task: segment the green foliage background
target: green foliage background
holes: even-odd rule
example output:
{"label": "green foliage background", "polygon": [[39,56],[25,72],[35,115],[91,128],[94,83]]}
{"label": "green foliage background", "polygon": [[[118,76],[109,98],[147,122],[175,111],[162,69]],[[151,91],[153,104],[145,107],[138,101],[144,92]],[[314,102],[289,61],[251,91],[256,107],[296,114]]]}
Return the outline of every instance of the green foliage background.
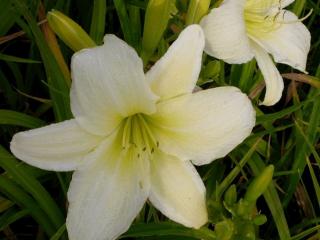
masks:
{"label": "green foliage background", "polygon": [[[45,20],[45,14],[52,9],[59,10],[80,24],[99,45],[105,33],[113,33],[125,40],[141,54],[143,30],[147,0],[44,0],[0,0],[0,239],[67,239],[64,223],[67,209],[66,194],[72,173],[59,173],[43,171],[27,165],[14,158],[9,151],[9,144],[14,133],[71,118],[69,99],[70,76],[68,68],[73,51],[61,41],[48,34],[49,28]],[[312,45],[308,60],[307,69],[310,76],[303,76],[303,81],[295,75],[288,75],[291,79],[285,79],[285,89],[282,100],[273,107],[258,106],[258,101],[263,85],[263,79],[254,60],[246,64],[231,66],[207,56],[203,57],[203,67],[198,85],[205,88],[227,85],[237,86],[252,97],[257,113],[257,124],[251,136],[227,156],[208,165],[198,168],[207,188],[208,207],[211,218],[208,225],[199,230],[189,229],[169,221],[151,206],[147,204],[123,239],[217,239],[213,232],[215,220],[224,198],[224,193],[232,183],[237,187],[238,198],[242,198],[254,176],[258,176],[265,166],[271,164],[275,166],[274,180],[257,203],[257,211],[266,215],[268,220],[256,234],[261,239],[320,239],[320,196],[319,175],[320,159],[319,155],[320,117],[320,57],[319,0],[297,0],[289,8],[299,16],[304,16],[313,8],[313,14],[304,22],[312,34]],[[144,59],[147,69],[164,54],[170,44],[185,26],[185,17],[188,7],[188,0],[172,1],[169,22],[154,54]],[[281,65],[279,69],[281,73],[294,73],[291,68]],[[212,6],[218,1],[212,0]],[[231,239],[226,236],[219,239]]]}

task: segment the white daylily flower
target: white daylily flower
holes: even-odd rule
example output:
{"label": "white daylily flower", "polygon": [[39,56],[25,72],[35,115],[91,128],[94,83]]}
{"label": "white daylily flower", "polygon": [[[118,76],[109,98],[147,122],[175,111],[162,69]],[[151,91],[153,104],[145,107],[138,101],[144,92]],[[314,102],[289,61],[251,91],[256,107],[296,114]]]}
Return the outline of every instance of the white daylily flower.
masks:
{"label": "white daylily flower", "polygon": [[262,104],[269,106],[275,104],[280,100],[284,86],[282,78],[275,66],[269,54],[271,54],[276,62],[287,64],[301,71],[305,71],[307,57],[310,47],[310,41],[311,37],[309,31],[293,13],[283,9],[295,0],[226,0],[217,8],[212,9],[210,13],[201,20],[200,24],[204,30],[206,41],[205,52],[212,56],[223,60],[231,64],[238,64],[247,62],[255,57],[266,82],[266,91],[265,98]]}
{"label": "white daylily flower", "polygon": [[167,52],[145,76],[142,62],[134,50],[121,40],[112,35],[105,35],[104,45],[78,52],[73,56],[71,65],[73,82],[71,92],[71,105],[74,119],[45,127],[16,134],[11,143],[11,150],[20,159],[39,168],[60,171],[75,170],[68,193],[69,206],[67,220],[67,229],[71,240],[87,240],[114,239],[127,230],[147,199],[167,217],[186,226],[198,228],[207,222],[207,215],[204,184],[190,160],[200,165],[224,156],[249,135],[255,123],[255,114],[250,100],[235,87],[223,87],[192,93],[200,71],[204,39],[200,26],[192,25],[183,31]]}

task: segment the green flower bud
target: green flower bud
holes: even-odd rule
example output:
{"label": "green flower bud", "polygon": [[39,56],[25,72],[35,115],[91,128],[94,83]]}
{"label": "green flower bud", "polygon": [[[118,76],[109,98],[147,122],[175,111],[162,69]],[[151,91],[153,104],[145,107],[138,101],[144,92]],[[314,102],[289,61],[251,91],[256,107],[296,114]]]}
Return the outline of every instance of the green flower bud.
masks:
{"label": "green flower bud", "polygon": [[244,219],[251,219],[252,213],[254,209],[255,205],[253,202],[250,202],[244,199],[240,199],[240,200],[237,205],[236,210],[236,215]]}
{"label": "green flower bud", "polygon": [[221,203],[217,201],[211,201],[209,200],[207,204],[209,221],[212,223],[217,223],[224,219],[225,218],[224,213],[224,209]]}
{"label": "green flower bud", "polygon": [[205,67],[203,71],[203,77],[206,78],[214,78],[218,76],[220,72],[221,68],[221,66],[220,61],[214,60],[215,61],[210,61]]}
{"label": "green flower bud", "polygon": [[220,222],[215,225],[215,231],[217,238],[217,239],[222,240],[231,240],[233,236],[235,228],[234,223],[230,220],[225,220]]}
{"label": "green flower bud", "polygon": [[236,187],[233,183],[228,189],[225,194],[224,196],[224,200],[227,205],[230,206],[236,203],[237,199],[237,194]]}
{"label": "green flower bud", "polygon": [[220,61],[216,60],[212,61],[210,61],[204,68],[201,73],[201,76],[196,84],[200,86],[207,83],[215,81],[219,76],[221,68],[221,66]]}
{"label": "green flower bud", "polygon": [[75,22],[73,20],[62,13],[56,10],[51,10],[47,15],[47,19],[49,24],[52,29],[66,45],[70,47],[73,51],[78,51],[85,48],[90,48],[96,46],[95,42],[91,39],[89,35]]}
{"label": "green flower bud", "polygon": [[263,214],[261,214],[257,216],[253,219],[253,223],[258,226],[265,224],[267,221],[267,217]]}
{"label": "green flower bud", "polygon": [[235,229],[235,233],[233,239],[238,240],[255,240],[256,238],[255,229],[253,224],[249,221],[245,221],[238,219],[240,220],[235,221],[234,224],[236,226]]}
{"label": "green flower bud", "polygon": [[255,177],[255,178],[249,186],[246,193],[244,197],[245,200],[249,202],[255,202],[264,192],[267,188],[269,184],[272,180],[274,170],[274,166],[273,165],[269,165],[263,170],[259,176]]}
{"label": "green flower bud", "polygon": [[194,23],[198,23],[204,15],[206,15],[209,9],[210,4],[211,0],[191,0],[189,6],[186,18],[186,24],[189,25]]}
{"label": "green flower bud", "polygon": [[172,4],[171,0],[150,0],[147,6],[145,17],[144,29],[142,43],[142,48],[141,57],[145,64],[152,55],[156,49],[167,26],[170,17],[170,13],[172,9]]}

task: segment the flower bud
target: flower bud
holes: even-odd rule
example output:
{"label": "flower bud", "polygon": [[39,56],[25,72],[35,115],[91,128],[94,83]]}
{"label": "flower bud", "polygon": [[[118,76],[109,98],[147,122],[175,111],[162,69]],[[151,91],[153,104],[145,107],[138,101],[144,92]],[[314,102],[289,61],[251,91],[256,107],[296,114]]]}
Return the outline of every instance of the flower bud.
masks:
{"label": "flower bud", "polygon": [[203,71],[203,77],[206,78],[215,78],[219,75],[221,68],[221,66],[220,61],[214,60],[215,61],[210,61],[205,67]]}
{"label": "flower bud", "polygon": [[215,201],[209,200],[207,204],[208,212],[209,221],[213,223],[217,223],[225,219],[224,214],[224,210],[222,205],[221,202],[217,201]]}
{"label": "flower bud", "polygon": [[224,196],[224,200],[227,205],[230,206],[236,203],[237,199],[237,196],[236,187],[233,183],[228,189],[225,194]]}
{"label": "flower bud", "polygon": [[52,29],[66,45],[75,51],[78,51],[85,48],[90,48],[96,46],[95,42],[91,39],[89,35],[75,22],[71,19],[59,11],[55,10],[51,10],[47,15],[47,19],[49,24]]}
{"label": "flower bud", "polygon": [[237,216],[242,218],[243,219],[251,219],[252,213],[254,210],[255,205],[253,204],[255,203],[247,201],[244,199],[240,199],[237,205],[236,212],[236,214]]}
{"label": "flower bud", "polygon": [[241,240],[253,240],[257,239],[256,236],[255,232],[255,228],[253,224],[249,221],[248,221],[239,220],[234,223],[236,226],[235,234],[234,235],[232,239]]}
{"label": "flower bud", "polygon": [[142,51],[141,56],[145,64],[152,55],[156,49],[167,26],[170,16],[171,7],[172,2],[169,0],[150,0],[147,6],[145,17],[144,29],[142,43]]}
{"label": "flower bud", "polygon": [[204,15],[206,15],[209,9],[210,4],[211,0],[191,0],[189,6],[186,18],[186,24],[189,25],[195,23],[199,23],[199,22]]}
{"label": "flower bud", "polygon": [[215,81],[219,76],[221,68],[221,66],[220,61],[216,60],[213,60],[208,63],[201,72],[201,76],[198,80],[197,85],[200,86],[207,83]]}
{"label": "flower bud", "polygon": [[255,178],[249,186],[246,193],[244,197],[245,200],[249,202],[255,202],[264,192],[267,188],[269,184],[272,180],[273,175],[274,167],[273,165],[269,165],[263,170],[259,176],[255,177]]}
{"label": "flower bud", "polygon": [[257,216],[253,219],[253,223],[258,226],[265,224],[267,221],[267,217],[263,214],[261,214]]}
{"label": "flower bud", "polygon": [[217,238],[218,239],[231,240],[235,230],[235,226],[236,227],[232,221],[232,220],[227,219],[225,220],[220,222],[215,225],[215,231]]}

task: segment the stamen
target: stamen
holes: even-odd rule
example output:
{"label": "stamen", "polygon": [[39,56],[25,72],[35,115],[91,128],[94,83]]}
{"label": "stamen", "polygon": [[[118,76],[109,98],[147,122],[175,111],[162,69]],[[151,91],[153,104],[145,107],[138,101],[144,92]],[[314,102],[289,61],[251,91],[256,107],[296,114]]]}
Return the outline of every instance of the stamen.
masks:
{"label": "stamen", "polygon": [[156,144],[157,141],[156,140],[154,137],[154,136],[149,126],[149,125],[143,116],[139,114],[138,116],[141,121],[142,125],[143,123],[143,128],[146,132],[149,139],[150,137],[151,142],[154,144]]}
{"label": "stamen", "polygon": [[[146,151],[148,148],[148,150],[151,149],[152,145],[152,141],[150,144],[150,138],[145,127],[143,123],[141,121],[141,131],[144,141],[145,145],[146,145],[142,150],[142,151]],[[140,121],[142,120],[140,119],[139,119]]]}
{"label": "stamen", "polygon": [[132,139],[134,143],[135,143],[137,148],[142,148],[146,147],[145,145],[145,141],[142,134],[141,129],[140,123],[138,118],[137,118],[135,114],[132,118],[133,125],[132,132]]}
{"label": "stamen", "polygon": [[154,149],[159,147],[159,142],[156,140],[148,122],[142,114],[136,114],[131,116],[124,120],[123,126],[122,137],[122,145],[123,149],[135,152],[135,156],[139,158],[143,155],[147,154],[151,154],[156,150]]}
{"label": "stamen", "polygon": [[[312,10],[311,8],[307,15],[302,18],[296,20],[288,21],[277,21],[278,23],[285,24],[291,24],[304,21],[305,20],[311,16],[313,12],[313,8]],[[284,15],[283,18],[284,20]]]}
{"label": "stamen", "polygon": [[131,126],[132,124],[130,116],[126,121],[124,126],[122,140],[122,147],[125,148],[130,145],[131,131]]}
{"label": "stamen", "polygon": [[275,30],[281,26],[281,24],[277,23],[276,19],[280,13],[281,12],[277,12],[275,16],[265,15],[267,16],[257,14],[246,10],[245,14],[245,18],[247,30],[249,33],[255,34],[258,32],[264,34],[262,33],[267,33]]}

